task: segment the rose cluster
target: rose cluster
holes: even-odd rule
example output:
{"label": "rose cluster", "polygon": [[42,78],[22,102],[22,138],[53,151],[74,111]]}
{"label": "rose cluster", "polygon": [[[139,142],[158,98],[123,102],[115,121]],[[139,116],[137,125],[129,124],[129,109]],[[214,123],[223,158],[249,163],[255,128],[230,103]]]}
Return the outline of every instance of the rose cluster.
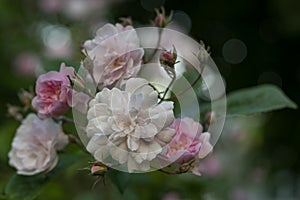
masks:
{"label": "rose cluster", "polygon": [[[30,175],[50,171],[56,165],[58,158],[57,151],[63,149],[68,142],[68,136],[63,132],[61,124],[66,120],[64,116],[70,108],[76,108],[85,115],[87,123],[83,129],[87,138],[86,149],[102,167],[93,165],[93,173],[99,168],[121,166],[117,168],[129,172],[145,172],[167,163],[178,165],[176,173],[191,172],[199,174],[199,166],[200,160],[207,156],[213,148],[210,142],[210,133],[204,132],[201,124],[188,117],[174,119],[174,102],[162,98],[156,88],[147,80],[139,76],[144,60],[145,52],[141,47],[137,32],[131,25],[107,24],[98,29],[94,38],[85,42],[82,50],[86,59],[81,63],[88,73],[85,77],[75,71],[73,67],[67,67],[62,63],[59,71],[51,71],[38,77],[35,88],[35,96],[30,104],[37,114],[30,113],[22,122],[16,133],[9,156],[9,163],[16,168],[19,174]],[[160,58],[162,67],[167,63],[168,67],[175,67],[177,55],[175,48],[173,53],[162,51]],[[88,89],[87,81],[92,82],[96,88],[95,93]],[[175,71],[170,71],[174,74],[171,78],[176,78]],[[84,109],[78,109],[82,105]]]}

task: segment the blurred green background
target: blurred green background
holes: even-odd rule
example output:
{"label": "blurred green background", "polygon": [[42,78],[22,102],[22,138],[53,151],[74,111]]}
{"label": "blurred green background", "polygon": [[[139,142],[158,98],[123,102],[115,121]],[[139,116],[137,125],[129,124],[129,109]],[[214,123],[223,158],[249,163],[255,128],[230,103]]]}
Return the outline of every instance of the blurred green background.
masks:
{"label": "blurred green background", "polygon": [[[143,26],[155,17],[153,8],[164,5],[167,11],[174,10],[174,20],[183,32],[198,40],[202,40],[211,47],[212,56],[226,82],[227,92],[241,88],[266,83],[276,84],[294,101],[300,105],[300,47],[300,0],[294,0],[191,0],[187,1],[177,0],[114,0],[110,1],[98,0],[20,0],[16,1],[0,0],[0,58],[1,62],[0,73],[1,94],[0,105],[0,188],[2,192],[10,176],[14,173],[14,169],[8,166],[8,153],[13,136],[19,123],[7,116],[7,104],[19,104],[17,94],[21,88],[28,89],[34,85],[36,75],[45,71],[58,68],[61,62],[78,67],[81,59],[80,46],[85,40],[92,37],[96,29],[107,22],[116,23],[119,17],[132,17],[135,26]],[[73,165],[47,183],[38,199],[150,199],[176,200],[181,199],[229,199],[235,200],[266,199],[282,199],[286,200],[300,199],[300,111],[287,109],[267,114],[244,118],[228,119],[221,137],[212,155],[204,161],[202,178],[187,174],[176,176],[169,176],[156,172],[132,176],[130,181],[123,183],[129,185],[123,196],[118,191],[107,179],[104,185],[101,179],[94,188],[93,186],[98,177],[89,176],[89,171],[83,169],[89,159],[75,161]],[[66,151],[77,151],[75,146],[69,145]]]}

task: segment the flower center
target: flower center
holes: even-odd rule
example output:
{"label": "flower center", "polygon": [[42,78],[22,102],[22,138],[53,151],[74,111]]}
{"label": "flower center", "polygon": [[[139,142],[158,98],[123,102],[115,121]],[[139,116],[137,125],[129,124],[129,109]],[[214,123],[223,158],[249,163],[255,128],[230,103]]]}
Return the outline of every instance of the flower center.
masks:
{"label": "flower center", "polygon": [[44,100],[56,101],[60,99],[61,89],[61,82],[59,81],[49,81],[46,83],[46,87],[44,87],[42,92],[39,93],[42,94],[42,98],[46,99]]}
{"label": "flower center", "polygon": [[124,132],[126,134],[130,134],[135,128],[136,124],[134,120],[132,120],[132,118],[130,116],[126,115],[117,115],[115,119],[116,123],[117,126],[119,130]]}
{"label": "flower center", "polygon": [[126,64],[125,57],[124,56],[116,58],[112,64],[113,69],[114,68],[117,68]]}
{"label": "flower center", "polygon": [[189,147],[188,146],[187,138],[183,137],[180,137],[180,140],[172,142],[171,143],[169,147],[171,149],[169,149],[171,154],[173,155],[177,153],[177,152],[181,150],[185,150]]}

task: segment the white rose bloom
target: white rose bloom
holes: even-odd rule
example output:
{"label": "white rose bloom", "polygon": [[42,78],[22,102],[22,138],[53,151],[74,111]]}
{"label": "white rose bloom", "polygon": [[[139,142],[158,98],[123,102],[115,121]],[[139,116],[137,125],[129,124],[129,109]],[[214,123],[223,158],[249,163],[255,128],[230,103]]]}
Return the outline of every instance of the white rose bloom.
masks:
{"label": "white rose bloom", "polygon": [[12,143],[12,148],[8,154],[9,158],[9,164],[17,169],[17,174],[28,175],[32,175],[40,173],[40,172],[49,171],[54,168],[58,160],[58,156],[56,150],[62,149],[68,142],[68,137],[63,133],[60,125],[56,123],[50,118],[44,120],[40,119],[34,114],[29,114],[23,121],[21,125],[18,129]]}
{"label": "white rose bloom", "polygon": [[92,153],[96,160],[109,164],[112,161],[116,162],[116,165],[125,164],[125,169],[131,172],[137,171],[144,172],[150,169],[150,163],[156,158],[158,154],[165,150],[164,146],[170,142],[175,133],[174,129],[168,128],[174,119],[173,110],[173,102],[167,101],[158,104],[158,98],[157,94],[149,84],[147,80],[140,78],[131,78],[126,83],[123,91],[116,88],[110,89],[105,88],[100,92],[96,96],[90,103],[87,118],[88,118],[87,133],[88,138],[90,139],[87,146],[87,150]]}
{"label": "white rose bloom", "polygon": [[116,24],[115,26],[111,24],[106,24],[101,28],[97,30],[95,38],[84,43],[84,51],[93,61],[93,75],[96,82],[101,86],[110,86],[120,81],[133,77],[137,74],[140,69],[142,58],[144,54],[144,50],[140,46],[139,39],[136,32],[132,26],[128,26],[124,27],[120,24]]}

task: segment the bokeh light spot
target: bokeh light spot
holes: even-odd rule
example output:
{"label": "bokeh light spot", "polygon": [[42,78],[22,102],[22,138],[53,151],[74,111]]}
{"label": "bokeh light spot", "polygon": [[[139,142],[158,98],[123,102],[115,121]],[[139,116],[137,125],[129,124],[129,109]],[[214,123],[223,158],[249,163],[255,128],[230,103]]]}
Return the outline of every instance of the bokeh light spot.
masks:
{"label": "bokeh light spot", "polygon": [[58,48],[67,45],[71,42],[71,36],[70,31],[66,28],[62,26],[52,25],[51,25],[44,27],[42,30],[42,38],[45,45],[50,48]]}
{"label": "bokeh light spot", "polygon": [[172,22],[170,24],[167,28],[171,28],[172,29],[177,30],[184,33],[189,33],[191,29],[192,25],[191,19],[190,19],[189,15],[182,11],[175,11],[175,12],[173,16]]}
{"label": "bokeh light spot", "polygon": [[247,48],[245,44],[241,40],[235,39],[231,39],[227,41],[226,41],[224,45],[223,46],[223,56],[226,62],[233,64],[238,64],[240,63],[246,58],[247,54]]}

